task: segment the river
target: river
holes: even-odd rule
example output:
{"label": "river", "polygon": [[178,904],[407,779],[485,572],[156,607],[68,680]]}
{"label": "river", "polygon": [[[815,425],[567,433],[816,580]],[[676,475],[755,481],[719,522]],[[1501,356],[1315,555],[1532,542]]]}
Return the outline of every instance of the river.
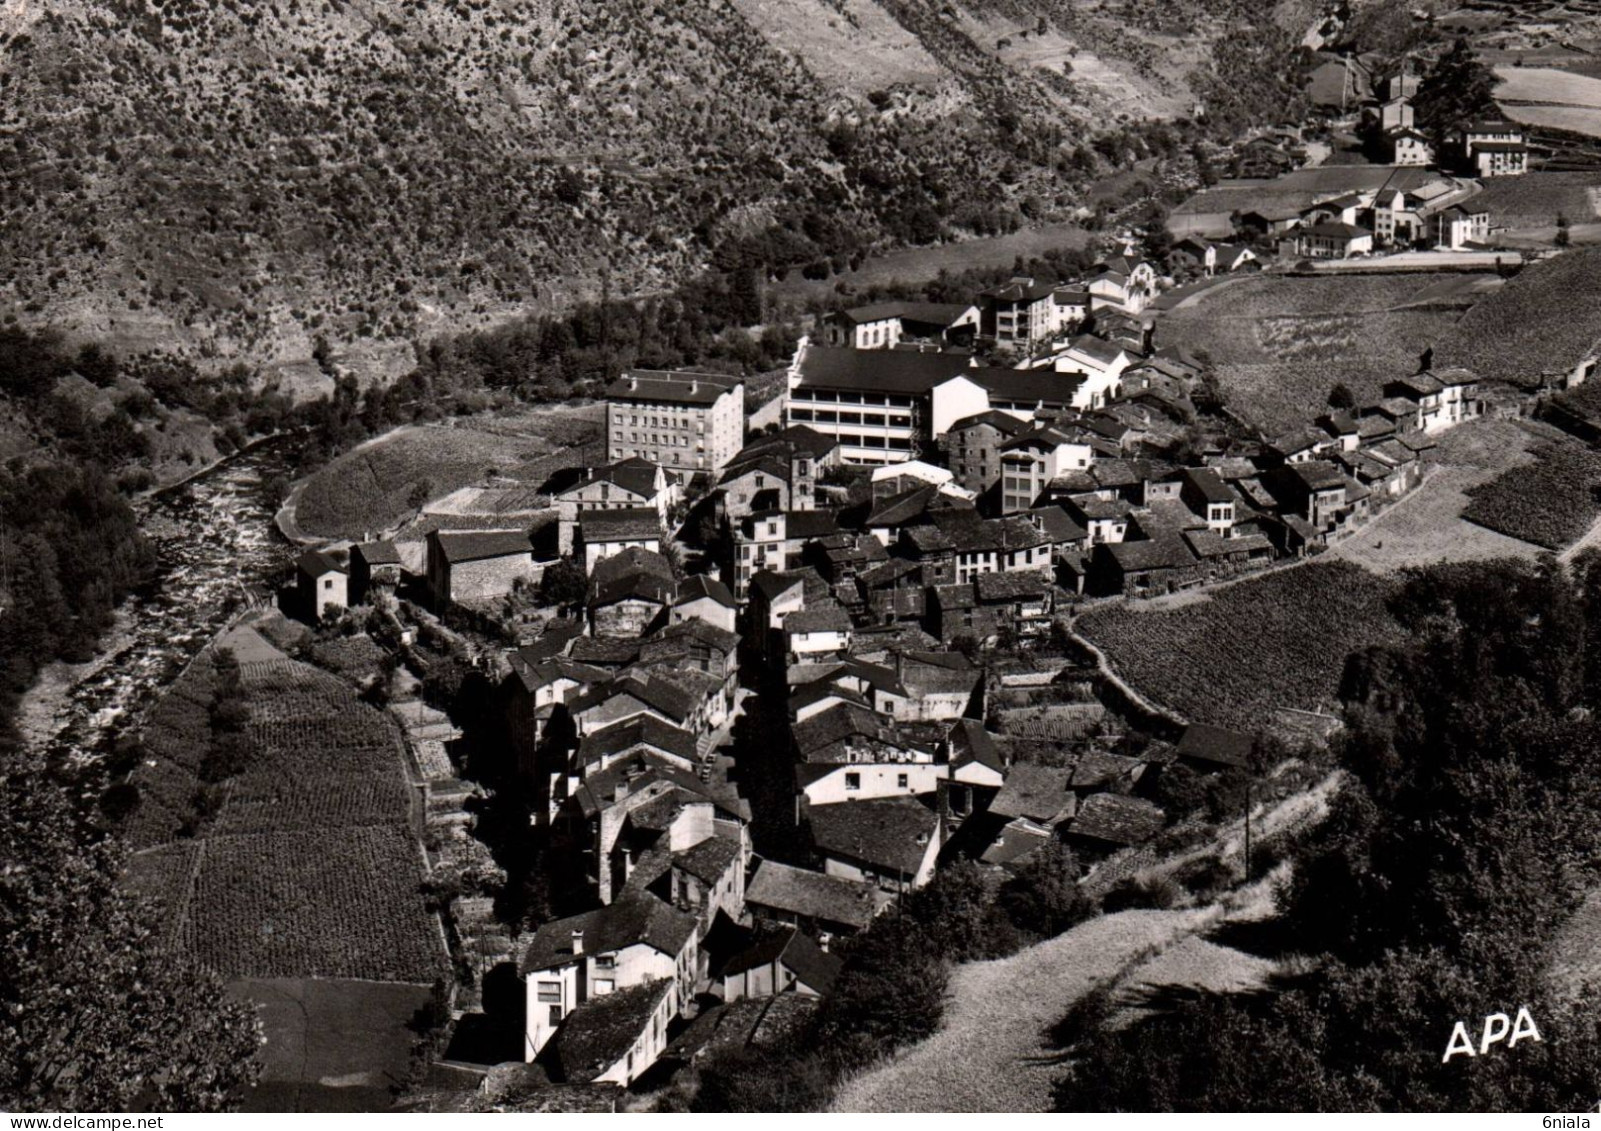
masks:
{"label": "river", "polygon": [[261,496],[264,479],[287,472],[282,440],[251,447],[183,484],[142,498],[133,504],[142,530],[157,551],[158,569],[154,579],[124,602],[98,656],[87,664],[51,664],[25,698],[19,720],[24,734],[57,764],[88,770],[132,722],[136,722],[162,691],[253,594],[271,590],[292,551],[274,526],[272,510]]}

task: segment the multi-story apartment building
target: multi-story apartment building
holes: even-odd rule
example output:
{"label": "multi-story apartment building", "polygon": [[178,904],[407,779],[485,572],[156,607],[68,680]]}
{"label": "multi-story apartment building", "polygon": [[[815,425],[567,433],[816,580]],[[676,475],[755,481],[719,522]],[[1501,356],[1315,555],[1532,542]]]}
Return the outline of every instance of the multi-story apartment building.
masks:
{"label": "multi-story apartment building", "polygon": [[1028,432],[1002,444],[999,457],[1002,480],[1001,506],[1003,514],[1030,510],[1052,480],[1070,471],[1087,469],[1095,453],[1086,436],[1052,426],[1045,426]]}
{"label": "multi-story apartment building", "polygon": [[608,460],[614,462],[636,456],[685,475],[716,470],[728,463],[742,447],[745,417],[743,380],[735,376],[700,372],[635,370],[626,373],[608,387],[606,430]]}
{"label": "multi-story apartment building", "polygon": [[1057,288],[1056,284],[1042,282],[1028,277],[1017,277],[1000,286],[981,293],[982,312],[981,333],[1003,346],[1013,346],[1028,350],[1049,338],[1053,332],[1053,294]]}

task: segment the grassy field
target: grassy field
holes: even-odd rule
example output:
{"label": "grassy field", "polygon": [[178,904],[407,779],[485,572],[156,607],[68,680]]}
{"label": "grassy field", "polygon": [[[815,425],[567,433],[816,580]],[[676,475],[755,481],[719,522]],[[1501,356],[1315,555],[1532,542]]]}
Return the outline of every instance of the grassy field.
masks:
{"label": "grassy field", "polygon": [[1115,669],[1139,691],[1189,719],[1255,731],[1272,729],[1276,709],[1312,710],[1337,708],[1337,690],[1347,654],[1366,645],[1397,642],[1402,633],[1385,606],[1394,584],[1346,561],[1320,561],[1276,571],[1203,594],[1185,594],[1173,601],[1124,602],[1091,612],[1076,621],[1076,629],[1104,650]]}
{"label": "grassy field", "polygon": [[485,478],[490,469],[538,488],[556,471],[604,460],[604,448],[599,444],[603,407],[598,405],[559,405],[513,415],[475,418],[400,429],[340,456],[305,481],[296,508],[296,520],[306,533],[329,538],[355,538],[393,526],[416,511],[412,501],[419,493],[433,499]]}
{"label": "grassy field", "polygon": [[1452,333],[1459,311],[1490,276],[1444,276],[1422,273],[1337,278],[1260,276],[1199,296],[1192,303],[1163,315],[1158,327],[1158,343],[1204,350],[1215,365],[1227,401],[1234,411],[1272,435],[1308,422],[1324,405],[1334,383],[1344,383],[1360,401],[1376,398],[1385,379],[1414,371],[1421,351]]}
{"label": "grassy field", "polygon": [[833,1107],[839,1112],[977,1111],[1049,1111],[1052,1086],[1061,1069],[1053,1060],[1047,1031],[1078,999],[1124,974],[1136,964],[1194,933],[1207,922],[1204,911],[1127,911],[1097,918],[1008,958],[960,965],[951,976],[951,999],[939,1031],[928,1040],[843,1084]]}
{"label": "grassy field", "polygon": [[1496,90],[1496,97],[1506,115],[1513,120],[1536,126],[1552,127],[1601,138],[1601,78],[1556,68],[1502,66],[1494,70],[1500,82]]}
{"label": "grassy field", "polygon": [[820,280],[805,280],[798,270],[770,288],[775,300],[827,299],[834,295],[838,286],[853,291],[896,282],[915,283],[935,278],[941,270],[955,272],[982,267],[1010,267],[1020,255],[1025,260],[1055,249],[1085,247],[1093,238],[1093,234],[1073,224],[1062,223],[1025,228],[1009,234],[924,247],[899,250],[866,259],[859,269]]}
{"label": "grassy field", "polygon": [[1467,521],[1461,516],[1473,500],[1468,492],[1504,473],[1534,461],[1532,449],[1555,433],[1546,426],[1522,421],[1486,420],[1462,425],[1443,434],[1436,449],[1429,454],[1429,466],[1425,483],[1330,552],[1381,574],[1448,561],[1482,560],[1500,557],[1533,557],[1540,547]]}
{"label": "grassy field", "polygon": [[328,979],[241,979],[228,984],[231,996],[254,1003],[272,1039],[261,1050],[262,1076],[259,1085],[244,1097],[243,1110],[280,1112],[384,1110],[391,1102],[391,1088],[406,1082],[415,1035],[407,1028],[417,1011],[428,1004],[432,990],[427,986]]}
{"label": "grassy field", "polygon": [[1472,199],[1474,207],[1489,210],[1492,227],[1514,229],[1554,227],[1557,215],[1562,214],[1573,224],[1594,220],[1597,214],[1595,199],[1596,191],[1601,188],[1601,175],[1591,172],[1545,172],[1535,171],[1520,177],[1492,178],[1484,181],[1484,190]]}

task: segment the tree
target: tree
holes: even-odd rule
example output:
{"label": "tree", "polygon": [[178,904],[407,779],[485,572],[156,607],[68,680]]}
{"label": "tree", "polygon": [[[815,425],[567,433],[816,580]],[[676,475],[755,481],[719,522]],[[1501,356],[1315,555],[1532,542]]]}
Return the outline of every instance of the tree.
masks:
{"label": "tree", "polygon": [[998,897],[998,906],[1017,929],[1045,938],[1053,937],[1094,914],[1095,905],[1079,885],[1080,868],[1071,851],[1054,837],[1033,854],[1016,874],[1003,885]]}
{"label": "tree", "polygon": [[116,887],[123,861],[114,847],[81,827],[65,801],[61,785],[36,768],[11,766],[0,790],[0,946],[0,1105],[10,1110],[214,1111],[227,1109],[257,1076],[254,1054],[262,1039],[253,1011],[226,996],[219,979],[173,951],[157,934],[151,909],[130,899]]}
{"label": "tree", "polygon": [[1477,57],[1465,39],[1458,38],[1421,81],[1413,103],[1417,127],[1430,135],[1437,152],[1445,152],[1456,130],[1472,119],[1496,113],[1494,91],[1497,81],[1494,75]]}
{"label": "tree", "polygon": [[587,597],[588,581],[585,571],[571,556],[564,556],[546,568],[541,578],[539,589],[540,600],[545,604],[571,608],[581,605]]}
{"label": "tree", "polygon": [[1330,408],[1337,410],[1348,410],[1356,407],[1356,400],[1351,390],[1342,382],[1337,382],[1330,391],[1327,402]]}

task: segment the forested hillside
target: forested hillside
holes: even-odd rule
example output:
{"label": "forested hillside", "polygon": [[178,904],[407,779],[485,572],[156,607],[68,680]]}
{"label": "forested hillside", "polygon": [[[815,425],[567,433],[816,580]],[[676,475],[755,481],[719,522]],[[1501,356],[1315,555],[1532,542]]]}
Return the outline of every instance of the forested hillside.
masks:
{"label": "forested hillside", "polygon": [[[1129,122],[1191,113],[1196,90],[1223,89],[1208,77],[1214,39],[1271,18],[1243,0],[1194,0],[1168,5],[1001,0],[607,0],[410,0],[406,3],[207,0],[71,0],[0,5],[0,313],[93,336],[119,350],[178,346],[197,358],[309,359],[319,339],[363,347],[350,356],[372,372],[403,374],[414,362],[408,342],[591,296],[643,293],[679,282],[709,263],[824,270],[872,247],[994,231],[1072,208],[1086,179],[1143,154],[1125,135]],[[1308,13],[1289,3],[1272,16],[1291,28]]]}

